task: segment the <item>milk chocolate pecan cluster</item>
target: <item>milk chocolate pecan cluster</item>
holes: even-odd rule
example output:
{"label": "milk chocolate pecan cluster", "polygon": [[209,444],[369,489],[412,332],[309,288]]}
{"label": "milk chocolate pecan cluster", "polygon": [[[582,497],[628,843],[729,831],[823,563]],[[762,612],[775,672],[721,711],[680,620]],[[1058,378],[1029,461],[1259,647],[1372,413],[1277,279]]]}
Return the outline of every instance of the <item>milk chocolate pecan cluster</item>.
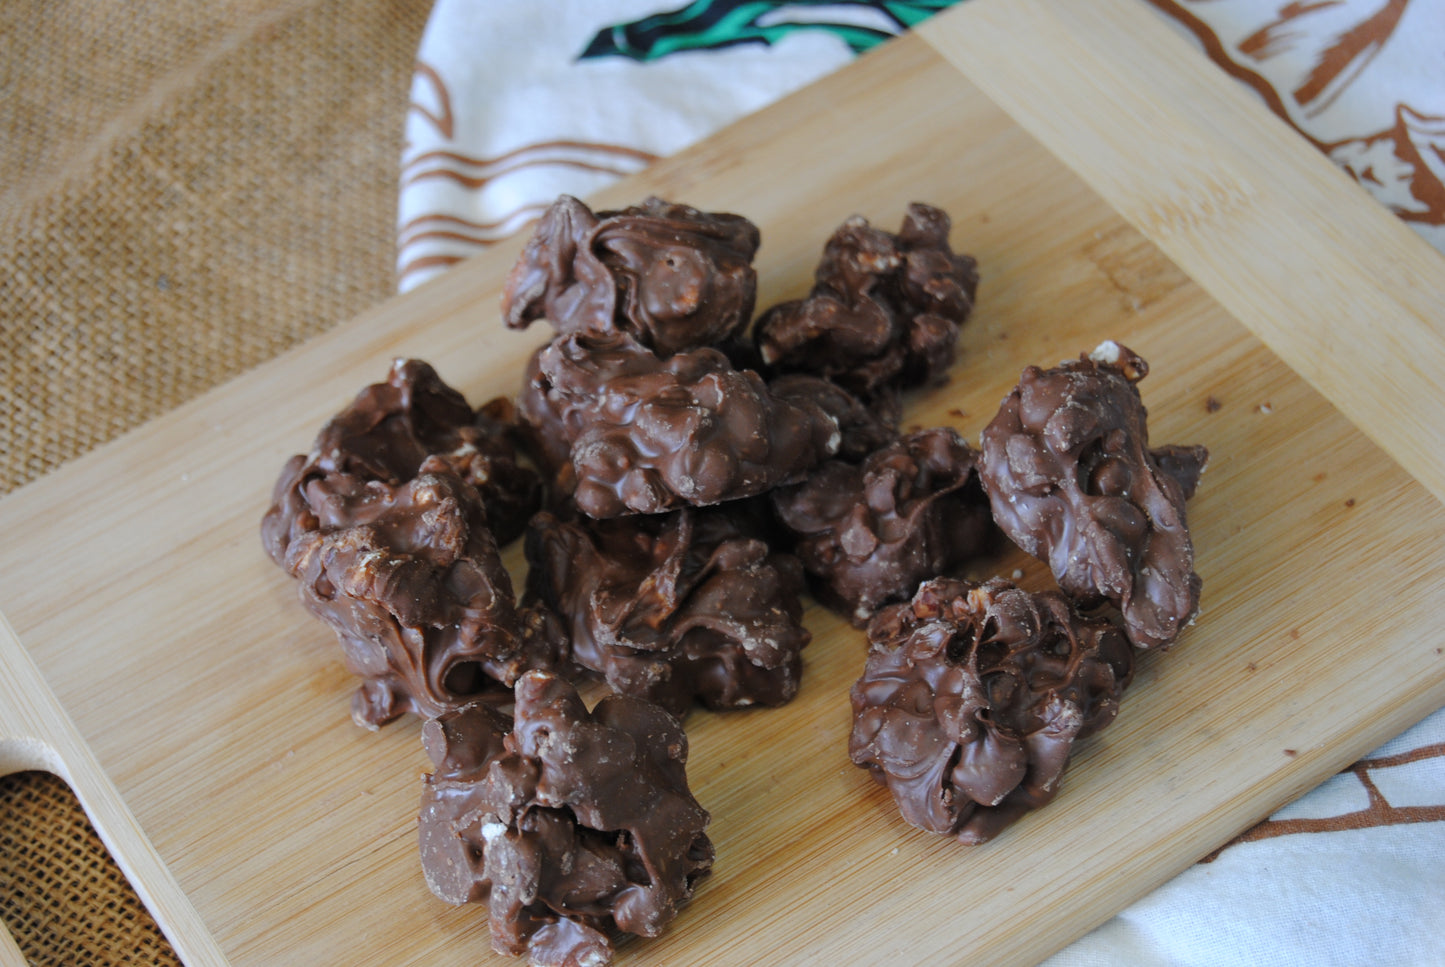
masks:
{"label": "milk chocolate pecan cluster", "polygon": [[661,515],[596,521],[581,517],[566,521],[545,513],[534,518],[526,543],[529,594],[569,619],[573,661],[620,693],[650,699],[680,716],[697,700],[714,709],[783,704],[795,696],[801,677],[801,651],[811,638],[802,624],[802,572],[794,556],[774,552],[743,513],[730,507],[699,510],[688,508]]}
{"label": "milk chocolate pecan cluster", "polygon": [[543,317],[562,334],[623,332],[663,357],[690,348],[723,343],[738,335],[751,319],[756,293],[756,276],[751,264],[760,242],[758,229],[743,216],[708,212],[654,198],[620,211],[594,213],[574,197],[562,196],[545,213],[508,279],[503,298],[503,316],[509,327],[522,328]]}
{"label": "milk chocolate pecan cluster", "polygon": [[[1019,815],[1052,799],[1074,741],[1112,721],[1131,674],[1133,648],[1167,647],[1198,610],[1200,587],[1183,505],[1197,485],[1209,454],[1200,446],[1149,447],[1144,409],[1136,385],[1149,371],[1143,359],[1123,346],[1107,341],[1092,353],[1049,370],[1029,367],[982,435],[979,475],[995,522],[1018,546],[1048,562],[1061,590],[1031,595],[997,579],[981,586],[946,579],[924,583],[910,604],[887,607],[868,626],[872,647],[864,675],[854,687],[853,759],[888,785],[906,821],[974,844],[990,838]],[[1119,609],[1121,628],[1104,615],[1079,616],[1106,603]]]}
{"label": "milk chocolate pecan cluster", "polygon": [[780,372],[802,372],[827,377],[874,406],[895,411],[898,390],[938,381],[952,362],[960,328],[971,313],[979,279],[974,258],[953,252],[949,244],[950,218],[938,208],[916,203],[909,206],[898,235],[874,227],[859,215],[846,220],[827,243],[809,296],[772,307],[759,319],[754,337],[764,363]]}
{"label": "milk chocolate pecan cluster", "polygon": [[299,533],[316,527],[306,490],[314,481],[345,478],[361,485],[373,481],[395,486],[414,478],[426,459],[436,456],[469,485],[477,489],[496,522],[495,535],[503,545],[519,535],[526,518],[541,504],[541,481],[537,472],[519,462],[517,445],[522,428],[513,404],[501,396],[474,412],[460,393],[443,382],[430,364],[414,359],[399,359],[394,361],[385,381],[365,387],[350,404],[322,427],[309,454],[292,456],[276,486],[273,503],[262,521],[263,546],[278,565],[284,562],[288,542]]}
{"label": "milk chocolate pecan cluster", "polygon": [[1144,408],[1136,385],[1149,372],[1145,361],[1126,347],[1107,341],[1092,353],[1048,370],[1030,367],[983,433],[982,481],[991,501],[994,518],[1009,537],[1027,552],[1047,561],[1061,588],[1085,606],[1108,600],[1120,610],[1129,639],[1139,648],[1168,646],[1197,612],[1201,587],[1185,512],[1185,498],[1193,493],[1208,454],[1201,446],[1150,450]]}
{"label": "milk chocolate pecan cluster", "polygon": [[[521,411],[543,436],[567,441],[567,457],[558,469],[558,484],[584,513],[597,518],[664,512],[680,506],[704,506],[751,496],[796,480],[836,451],[841,441],[837,421],[814,402],[775,395],[755,371],[734,369],[724,353],[708,346],[660,357],[623,333],[559,336],[539,354],[522,396]],[[559,447],[542,458],[554,464],[560,456]]]}
{"label": "milk chocolate pecan cluster", "polygon": [[1027,810],[1045,805],[1055,794],[1074,742],[1106,726],[1115,717],[1122,692],[1132,677],[1133,654],[1125,638],[1109,620],[1081,618],[1063,595],[1055,591],[1033,594],[997,578],[984,584],[940,578],[923,584],[909,603],[890,606],[878,614],[869,627],[870,648],[864,672],[851,691],[854,718],[849,755],[888,787],[905,821],[924,829],[954,835],[966,843],[982,843]]}
{"label": "milk chocolate pecan cluster", "polygon": [[795,551],[812,580],[815,596],[863,627],[881,605],[909,597],[921,581],[944,574],[985,552],[991,528],[987,505],[974,475],[976,454],[952,428],[936,428],[917,431],[872,452],[858,465],[839,460],[826,462],[799,485],[775,490],[771,496],[780,521],[796,538]]}
{"label": "milk chocolate pecan cluster", "polygon": [[423,725],[423,742],[435,768],[425,779],[419,821],[419,845],[426,882],[435,895],[451,903],[487,902],[493,947],[498,953],[527,956],[538,967],[593,967],[611,962],[614,931],[655,938],[671,920],[713,862],[713,846],[705,831],[710,818],[691,793],[686,776],[688,741],[676,718],[652,703],[624,696],[606,696],[589,712],[572,685],[554,675],[532,671],[516,681],[514,720],[485,705],[471,705],[444,713]]}
{"label": "milk chocolate pecan cluster", "polygon": [[500,561],[491,515],[495,509],[505,534],[517,534],[516,515],[528,516],[540,500],[538,475],[517,463],[507,405],[491,404],[480,416],[425,363],[398,360],[386,382],[370,386],[322,429],[310,454],[293,457],[285,466],[262,524],[263,543],[272,558],[298,580],[301,601],[337,633],[348,668],[364,680],[353,699],[352,714],[357,723],[372,729],[408,711],[426,716],[480,697],[505,695],[518,672],[528,667],[549,667],[558,661],[560,627],[549,615],[517,609],[511,579]]}

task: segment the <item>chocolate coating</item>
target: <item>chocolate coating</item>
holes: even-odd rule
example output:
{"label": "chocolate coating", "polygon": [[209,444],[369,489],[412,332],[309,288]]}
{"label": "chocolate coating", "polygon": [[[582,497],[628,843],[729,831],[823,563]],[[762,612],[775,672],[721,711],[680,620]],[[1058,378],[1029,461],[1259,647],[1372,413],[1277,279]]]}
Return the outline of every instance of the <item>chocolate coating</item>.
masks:
{"label": "chocolate coating", "polygon": [[573,660],[617,692],[648,699],[682,717],[696,700],[713,709],[783,704],[796,694],[802,670],[800,651],[811,639],[801,622],[803,575],[795,557],[774,553],[732,504],[703,510],[683,509],[661,516],[565,521],[544,512],[533,518],[525,542],[529,564],[528,593],[559,614],[569,616]]}
{"label": "chocolate coating", "polygon": [[549,614],[516,608],[510,579],[501,563],[491,523],[494,518],[504,536],[518,534],[540,499],[540,477],[518,463],[512,440],[518,421],[510,403],[496,399],[477,413],[424,362],[397,359],[386,382],[370,385],[322,428],[310,453],[293,457],[283,469],[261,528],[263,545],[272,558],[298,580],[301,602],[336,631],[348,669],[365,680],[353,698],[352,713],[357,723],[372,729],[408,711],[426,716],[485,696],[505,698],[516,675],[528,667],[552,667],[565,647],[560,625]]}
{"label": "chocolate coating", "polygon": [[501,308],[508,327],[524,328],[536,319],[547,318],[560,333],[626,332],[661,356],[721,342],[737,335],[752,317],[757,281],[751,262],[760,242],[757,228],[744,217],[723,213],[710,213],[653,198],[620,211],[593,213],[582,202],[564,194],[544,214],[507,281]]}
{"label": "chocolate coating", "polygon": [[973,479],[976,454],[953,429],[937,428],[914,432],[876,451],[859,465],[836,460],[823,464],[803,483],[770,494],[779,519],[796,538],[795,550],[809,576],[818,599],[862,627],[883,604],[908,599],[923,580],[947,573],[986,550],[992,530],[986,500]]}
{"label": "chocolate coating", "polygon": [[840,442],[836,455],[837,459],[855,463],[863,461],[869,454],[896,441],[899,435],[895,419],[888,419],[848,391],[824,378],[799,373],[782,375],[767,382],[774,396],[791,401],[815,404],[835,420],[839,427]]}
{"label": "chocolate coating", "polygon": [[551,967],[606,964],[611,960],[614,929],[655,938],[691,896],[696,880],[710,870],[714,851],[705,831],[710,817],[689,791],[686,775],[687,739],[676,719],[656,705],[625,696],[606,696],[590,714],[572,686],[553,675],[533,671],[519,678],[515,690],[515,722],[481,704],[448,712],[423,725],[423,742],[436,770],[425,778],[419,819],[419,846],[425,879],[435,895],[451,903],[488,902],[493,949],[502,954],[528,954],[531,963]]}
{"label": "chocolate coating", "polygon": [[1031,594],[997,578],[983,585],[941,578],[922,585],[910,603],[894,605],[880,612],[869,627],[870,649],[864,673],[852,688],[853,723],[849,756],[887,786],[907,823],[930,831],[951,834],[969,845],[986,841],[1026,811],[1052,800],[1075,741],[1105,727],[1117,714],[1119,700],[1132,675],[1132,652],[1123,635],[1107,620],[1081,618],[1059,592]]}
{"label": "chocolate coating", "polygon": [[1145,409],[1135,384],[1149,372],[1145,361],[1126,348],[1108,341],[1092,353],[1047,371],[1030,366],[982,435],[981,477],[998,525],[1024,551],[1046,560],[1063,590],[1087,606],[1107,599],[1120,609],[1130,640],[1140,648],[1168,646],[1197,612],[1202,581],[1194,570],[1194,555],[1184,504],[1208,456],[1203,447],[1149,450]]}
{"label": "chocolate coating", "polygon": [[599,519],[633,513],[659,513],[684,505],[703,506],[754,495],[795,480],[835,452],[841,440],[836,421],[813,402],[776,397],[754,371],[733,369],[723,352],[707,348],[677,353],[663,360],[624,334],[558,336],[536,359],[535,372],[519,399],[523,415],[542,434],[554,434],[570,442],[569,455],[560,483],[584,512]]}
{"label": "chocolate coating", "polygon": [[764,312],[754,332],[764,362],[782,372],[804,372],[827,377],[872,404],[876,400],[894,408],[889,396],[900,389],[938,381],[952,362],[959,329],[970,314],[978,284],[977,262],[970,256],[954,253],[947,242],[951,222],[945,212],[924,204],[910,204],[898,235],[875,228],[858,215],[844,222],[826,244],[811,293],[804,299],[781,303]]}
{"label": "chocolate coating", "polygon": [[303,495],[310,481],[339,475],[396,486],[414,478],[427,457],[438,457],[467,483],[477,488],[494,521],[494,535],[503,545],[521,534],[526,518],[541,505],[541,479],[535,471],[519,463],[516,438],[521,426],[514,406],[503,398],[494,399],[474,412],[460,393],[442,381],[430,364],[414,359],[395,359],[386,381],[363,388],[350,405],[323,425],[308,456],[294,458],[281,477],[290,481],[289,489],[277,488],[272,505],[262,522],[263,545],[276,563],[283,562],[288,544],[297,534],[314,526]]}
{"label": "chocolate coating", "polygon": [[336,632],[348,670],[365,680],[353,697],[352,714],[356,723],[373,729],[408,711],[427,717],[482,697],[505,701],[508,686],[524,668],[554,665],[563,647],[560,626],[544,612],[517,610],[510,579],[502,564],[477,492],[436,458],[428,458],[415,478],[397,486],[341,474],[313,479],[305,487],[306,502],[315,515],[316,525],[290,542],[283,564],[298,580],[302,603]]}
{"label": "chocolate coating", "polygon": [[1208,460],[1208,449],[1201,445],[1190,446],[1166,445],[1150,450],[1151,454],[1160,470],[1172,477],[1178,482],[1186,500],[1193,497]]}

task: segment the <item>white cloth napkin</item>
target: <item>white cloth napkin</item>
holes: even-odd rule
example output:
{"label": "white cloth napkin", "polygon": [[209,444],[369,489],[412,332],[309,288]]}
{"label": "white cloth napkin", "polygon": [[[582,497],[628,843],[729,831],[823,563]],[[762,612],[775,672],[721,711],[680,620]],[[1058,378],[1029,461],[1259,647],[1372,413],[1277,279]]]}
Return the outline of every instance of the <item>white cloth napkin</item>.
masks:
{"label": "white cloth napkin", "polygon": [[[398,276],[404,291],[522,227],[560,193],[586,195],[844,65],[858,52],[952,2],[773,2],[650,0],[438,0],[421,45],[407,124],[399,203]],[[1049,967],[1097,965],[1445,965],[1445,713],[1441,710],[1050,959]],[[1445,4],[1435,0],[1152,0],[1178,28],[1437,247],[1445,249]]]}

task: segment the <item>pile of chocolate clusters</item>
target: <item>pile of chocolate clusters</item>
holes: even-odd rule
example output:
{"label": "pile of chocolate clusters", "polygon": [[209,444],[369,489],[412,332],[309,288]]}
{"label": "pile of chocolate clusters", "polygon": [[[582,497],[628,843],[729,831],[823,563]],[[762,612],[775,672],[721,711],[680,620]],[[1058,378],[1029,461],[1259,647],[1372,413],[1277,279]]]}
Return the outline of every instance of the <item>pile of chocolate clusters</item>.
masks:
{"label": "pile of chocolate clusters", "polygon": [[[713,863],[707,814],[688,790],[683,718],[696,703],[718,710],[789,702],[800,687],[805,591],[867,632],[871,650],[853,693],[852,760],[886,783],[908,823],[977,843],[1054,795],[1074,741],[1110,723],[1132,674],[1134,649],[1167,646],[1196,613],[1200,589],[1183,509],[1208,456],[1201,447],[1150,449],[1137,385],[1147,364],[1114,342],[1051,370],[1028,369],[974,450],[950,427],[900,431],[903,393],[942,381],[979,284],[975,260],[950,250],[948,216],[929,205],[911,204],[896,235],[851,217],[827,241],[810,294],[755,314],[757,228],[746,219],[652,199],[626,210],[596,213],[564,196],[543,217],[508,280],[501,310],[508,327],[546,320],[556,334],[532,356],[515,403],[500,397],[475,410],[425,362],[401,361],[323,428],[311,452],[287,463],[261,528],[267,553],[299,582],[302,602],[336,631],[348,666],[362,680],[351,705],[356,722],[373,729],[407,712],[424,717],[424,745],[435,767],[421,796],[420,855],[430,889],[449,902],[487,901],[495,949],[547,965],[608,963],[614,930],[655,937]],[[954,576],[995,547],[1000,533],[1050,564],[1061,590],[1033,594],[998,578],[978,585]],[[530,569],[519,597],[497,548],[520,537]],[[575,688],[582,680],[604,681],[613,694],[589,711]]]}

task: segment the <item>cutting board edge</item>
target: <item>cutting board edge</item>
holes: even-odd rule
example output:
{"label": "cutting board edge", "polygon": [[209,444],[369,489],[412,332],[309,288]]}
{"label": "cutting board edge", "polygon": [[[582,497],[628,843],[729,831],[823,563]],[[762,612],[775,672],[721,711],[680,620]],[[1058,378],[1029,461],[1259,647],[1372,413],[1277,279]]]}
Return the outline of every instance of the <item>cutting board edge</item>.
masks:
{"label": "cutting board edge", "polygon": [[[1105,0],[1082,7],[1039,0],[970,0],[919,25],[916,33],[1099,195],[1438,499],[1445,502],[1445,412],[1420,406],[1445,370],[1445,326],[1436,308],[1445,298],[1445,259],[1169,25],[1145,0]],[[1021,34],[1031,38],[1026,46],[1008,42]],[[1147,145],[1147,151],[1129,152],[1126,145]]]}

